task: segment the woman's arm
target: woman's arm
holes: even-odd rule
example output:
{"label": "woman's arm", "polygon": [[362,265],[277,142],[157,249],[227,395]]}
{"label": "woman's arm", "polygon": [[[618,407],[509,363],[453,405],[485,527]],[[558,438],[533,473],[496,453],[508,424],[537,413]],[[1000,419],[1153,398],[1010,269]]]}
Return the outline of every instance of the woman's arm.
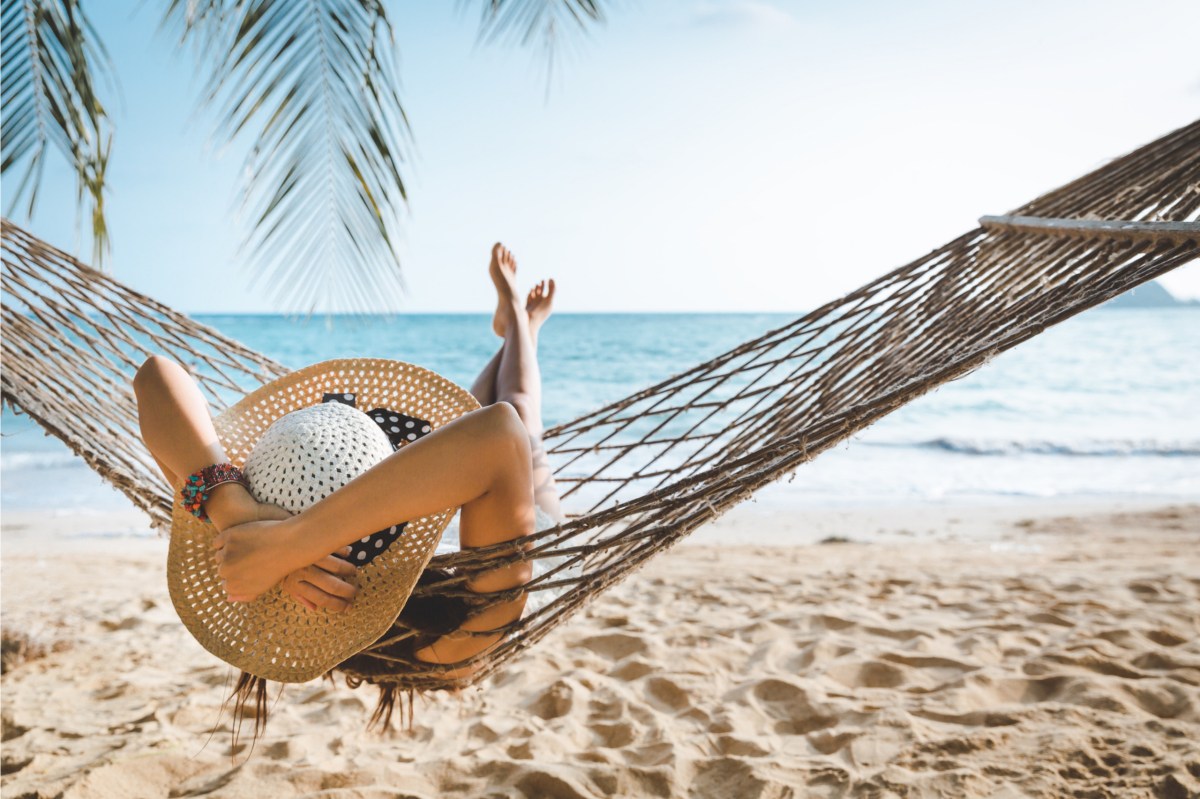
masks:
{"label": "woman's arm", "polygon": [[485,528],[496,542],[531,533],[533,522],[532,482],[528,436],[511,406],[502,403],[467,414],[402,449],[298,515],[279,521],[244,524],[228,528],[215,539],[216,556],[227,593],[232,601],[250,601],[291,573],[327,553],[391,525],[462,505],[464,540],[469,532]]}
{"label": "woman's arm", "polygon": [[[173,489],[188,475],[214,463],[225,463],[228,459],[215,431],[206,401],[192,377],[178,364],[162,356],[153,356],[144,363],[136,375],[133,385],[137,399],[140,426],[144,442]],[[358,589],[345,579],[354,574],[355,568],[347,562],[330,554],[339,548],[333,547],[295,568],[283,581],[284,591],[310,609],[323,608],[336,611],[348,608]],[[240,483],[226,483],[213,488],[204,509],[218,530],[257,521],[279,521],[291,515],[284,509],[257,501]]]}

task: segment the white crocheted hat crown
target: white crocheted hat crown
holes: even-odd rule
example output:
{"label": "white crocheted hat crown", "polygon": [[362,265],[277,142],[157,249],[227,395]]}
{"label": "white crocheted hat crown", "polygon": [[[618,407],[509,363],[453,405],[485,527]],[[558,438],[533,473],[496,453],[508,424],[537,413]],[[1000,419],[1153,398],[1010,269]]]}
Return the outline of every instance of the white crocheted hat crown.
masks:
{"label": "white crocheted hat crown", "polygon": [[390,455],[393,450],[387,437],[365,413],[338,402],[327,402],[291,412],[274,421],[254,446],[247,458],[243,470],[254,496],[261,502],[276,504],[294,514],[304,510],[327,496]]}

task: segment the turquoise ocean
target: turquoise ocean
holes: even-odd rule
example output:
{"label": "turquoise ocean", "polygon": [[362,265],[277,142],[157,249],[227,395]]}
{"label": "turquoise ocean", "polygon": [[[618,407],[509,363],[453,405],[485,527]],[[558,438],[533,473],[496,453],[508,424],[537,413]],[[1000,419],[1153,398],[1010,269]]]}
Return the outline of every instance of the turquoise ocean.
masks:
{"label": "turquoise ocean", "polygon": [[[1085,313],[996,358],[976,372],[923,397],[801,469],[773,498],[796,508],[919,503],[1009,503],[1031,499],[1200,501],[1200,307],[1168,308],[1102,308]],[[540,348],[547,425],[565,421],[662,379],[793,318],[776,314],[556,314],[543,329]],[[335,357],[391,357],[422,364],[466,386],[496,349],[489,316],[481,314],[377,316],[297,319],[273,315],[200,315],[200,320],[293,368]],[[131,507],[61,444],[24,417],[5,409],[0,457],[0,504],[5,510],[104,511]]]}

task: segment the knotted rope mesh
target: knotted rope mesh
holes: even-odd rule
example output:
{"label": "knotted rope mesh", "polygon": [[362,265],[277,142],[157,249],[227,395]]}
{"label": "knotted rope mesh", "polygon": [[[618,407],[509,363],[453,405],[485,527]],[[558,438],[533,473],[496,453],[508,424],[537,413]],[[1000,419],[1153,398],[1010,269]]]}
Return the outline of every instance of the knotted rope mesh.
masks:
{"label": "knotted rope mesh", "polygon": [[[570,516],[562,525],[522,539],[526,552],[510,544],[440,556],[429,565],[445,573],[417,589],[416,595],[466,596],[463,584],[472,574],[526,557],[544,562],[527,590],[548,599],[513,624],[502,641],[458,670],[396,657],[397,646],[414,633],[398,624],[378,642],[339,666],[353,685],[365,680],[382,686],[390,703],[397,689],[455,687],[477,682],[570,617],[582,605],[700,526],[893,410],[1052,325],[1196,258],[1200,248],[1200,127],[1200,121],[1186,126],[1004,216],[982,218],[978,227],[926,255],[798,319],[644,390],[546,432],[546,445]],[[75,261],[5,221],[3,233],[3,396],[61,439],[161,525],[167,523],[171,499],[138,436],[130,376],[147,354],[164,353],[187,364],[215,405],[287,371],[279,364]]]}

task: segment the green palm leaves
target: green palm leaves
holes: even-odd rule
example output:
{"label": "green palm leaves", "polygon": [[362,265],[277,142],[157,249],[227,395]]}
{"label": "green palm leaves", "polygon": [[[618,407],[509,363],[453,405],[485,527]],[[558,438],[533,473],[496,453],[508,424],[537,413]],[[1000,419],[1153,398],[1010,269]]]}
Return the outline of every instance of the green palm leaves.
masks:
{"label": "green palm leaves", "polygon": [[[196,49],[209,74],[205,102],[218,110],[218,134],[227,141],[247,137],[252,144],[244,173],[243,208],[250,225],[248,249],[277,302],[294,310],[380,310],[394,307],[403,285],[394,243],[407,196],[402,169],[411,140],[410,129],[397,89],[399,82],[393,33],[383,0],[165,0],[165,21]],[[26,165],[14,201],[26,197],[32,214],[47,149],[58,149],[77,171],[81,207],[85,195],[90,199],[97,261],[108,243],[103,210],[105,172],[111,139],[106,115],[93,86],[104,52],[81,10],[82,0],[3,0],[3,173]],[[539,38],[551,49],[565,23],[576,29],[602,18],[598,0],[482,0],[482,37],[493,40],[509,33],[523,44]]]}
{"label": "green palm leaves", "polygon": [[9,190],[6,214],[24,203],[30,216],[36,205],[39,185],[49,150],[56,150],[76,171],[79,202],[82,208],[85,195],[89,199],[94,242],[93,260],[100,262],[109,247],[103,200],[111,134],[105,111],[95,89],[95,77],[107,67],[107,58],[77,0],[5,0],[0,8],[0,96],[4,117],[0,135],[0,173],[7,176],[22,163],[25,167],[14,192]]}
{"label": "green palm leaves", "polygon": [[481,34],[485,39],[494,40],[509,37],[519,40],[521,44],[529,44],[540,37],[548,48],[552,48],[563,28],[584,28],[588,23],[603,21],[602,3],[592,0],[485,0],[482,4]]}
{"label": "green palm leaves", "polygon": [[320,302],[331,310],[388,308],[396,304],[402,284],[393,242],[398,218],[406,196],[401,170],[409,129],[399,97],[391,27],[381,0],[243,0],[199,5],[176,0],[168,7],[168,20],[182,21],[186,36],[207,51],[225,54],[212,67],[207,100],[219,107],[221,133],[230,139],[251,131],[255,142],[247,160],[244,205],[253,228],[250,241],[261,276],[275,292],[278,300],[301,310],[311,310]]}

